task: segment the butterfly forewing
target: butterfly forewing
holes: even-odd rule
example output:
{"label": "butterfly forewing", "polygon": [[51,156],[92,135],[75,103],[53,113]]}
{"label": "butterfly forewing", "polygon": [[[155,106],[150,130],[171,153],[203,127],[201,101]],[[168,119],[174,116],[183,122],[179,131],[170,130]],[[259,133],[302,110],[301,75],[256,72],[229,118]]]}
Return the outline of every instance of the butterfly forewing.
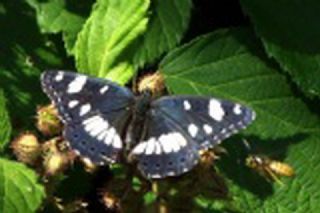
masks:
{"label": "butterfly forewing", "polygon": [[70,142],[71,147],[84,157],[88,157],[91,160],[96,163],[113,162],[117,160],[118,152],[122,149],[123,145],[120,135],[124,131],[126,123],[130,115],[130,108],[134,100],[134,97],[131,91],[107,80],[96,78],[91,78],[87,76],[71,72],[55,71],[47,71],[42,74],[42,84],[43,88],[58,109],[61,118],[65,125],[64,137]]}
{"label": "butterfly forewing", "polygon": [[168,96],[159,99],[152,103],[152,108],[171,118],[181,129],[184,133],[189,134],[190,137],[199,144],[201,149],[211,148],[223,140],[238,132],[248,126],[255,118],[255,113],[249,108],[239,104],[224,100],[194,96]]}
{"label": "butterfly forewing", "polygon": [[42,74],[41,82],[43,88],[59,110],[59,114],[64,122],[77,122],[82,121],[85,117],[89,117],[90,114],[101,113],[107,114],[110,112],[115,112],[127,107],[134,101],[134,97],[130,90],[105,79],[88,77],[88,76],[71,72],[55,71],[47,71]]}

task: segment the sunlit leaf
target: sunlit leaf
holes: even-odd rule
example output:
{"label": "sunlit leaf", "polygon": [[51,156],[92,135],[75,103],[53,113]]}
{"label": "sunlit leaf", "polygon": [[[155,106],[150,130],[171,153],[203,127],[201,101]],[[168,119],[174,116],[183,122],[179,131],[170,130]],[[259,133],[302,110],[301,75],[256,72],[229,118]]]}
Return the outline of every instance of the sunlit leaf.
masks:
{"label": "sunlit leaf", "polygon": [[34,171],[33,171],[22,164],[3,159],[0,159],[0,193],[1,197],[0,202],[0,211],[3,212],[32,213],[36,211],[40,206],[44,197],[44,191],[43,186],[38,183],[38,178]]}

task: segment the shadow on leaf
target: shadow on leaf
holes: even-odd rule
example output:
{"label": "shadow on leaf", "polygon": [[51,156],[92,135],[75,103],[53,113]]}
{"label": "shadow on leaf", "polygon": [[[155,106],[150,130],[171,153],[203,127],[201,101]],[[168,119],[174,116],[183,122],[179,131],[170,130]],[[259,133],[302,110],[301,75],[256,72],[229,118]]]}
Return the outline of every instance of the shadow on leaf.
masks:
{"label": "shadow on leaf", "polygon": [[301,142],[308,136],[304,134],[301,134],[286,138],[275,140],[262,140],[256,137],[247,137],[245,138],[250,144],[251,149],[249,151],[242,141],[243,139],[239,137],[229,140],[224,143],[224,147],[228,150],[228,155],[222,156],[220,161],[217,161],[217,165],[226,176],[235,184],[259,197],[261,200],[265,199],[273,194],[273,187],[272,183],[265,178],[260,175],[255,171],[247,167],[245,161],[246,157],[250,154],[262,154],[267,156],[274,160],[280,161],[280,162],[285,160],[289,146]]}

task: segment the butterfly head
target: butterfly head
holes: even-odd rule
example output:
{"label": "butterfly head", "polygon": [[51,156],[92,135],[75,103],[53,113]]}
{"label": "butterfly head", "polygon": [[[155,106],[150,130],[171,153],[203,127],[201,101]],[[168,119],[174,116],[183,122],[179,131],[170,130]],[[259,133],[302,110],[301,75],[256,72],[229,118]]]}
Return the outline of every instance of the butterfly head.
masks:
{"label": "butterfly head", "polygon": [[151,90],[147,90],[149,89],[142,91],[141,95],[137,97],[135,108],[135,111],[139,117],[139,115],[143,116],[148,109],[150,108],[150,104],[152,100],[152,94]]}

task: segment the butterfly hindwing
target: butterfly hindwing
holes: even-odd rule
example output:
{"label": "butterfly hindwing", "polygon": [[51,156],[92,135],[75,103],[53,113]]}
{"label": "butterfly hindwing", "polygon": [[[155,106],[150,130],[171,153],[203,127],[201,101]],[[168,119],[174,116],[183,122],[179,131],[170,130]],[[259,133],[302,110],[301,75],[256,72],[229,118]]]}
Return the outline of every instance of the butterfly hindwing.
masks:
{"label": "butterfly hindwing", "polygon": [[[102,115],[97,114],[87,118],[80,123],[76,124],[70,123],[65,126],[64,135],[65,139],[69,142],[73,150],[75,150],[80,155],[84,158],[88,158],[94,163],[101,165],[107,163],[113,163],[118,161],[118,153],[121,152],[124,146],[123,142],[121,139],[121,131],[123,131],[124,125],[115,124],[114,120],[109,121]],[[128,117],[125,113],[119,114],[116,116],[121,120],[126,121]],[[107,119],[110,119],[109,115]]]}
{"label": "butterfly hindwing", "polygon": [[145,124],[146,132],[145,139],[136,145],[131,152],[131,156],[134,156],[138,162],[138,167],[142,174],[148,178],[163,178],[169,176],[177,176],[191,170],[197,163],[199,159],[198,146],[190,137],[181,130],[180,126],[160,111],[155,110],[151,110],[148,116]]}
{"label": "butterfly hindwing", "polygon": [[65,125],[64,136],[68,141],[73,149],[83,156],[88,158],[96,163],[113,162],[117,160],[117,155],[123,146],[120,136],[125,127],[125,123],[130,115],[129,112],[129,107],[135,99],[130,90],[127,89],[107,80],[96,78],[92,78],[85,75],[70,72],[58,71],[47,71],[42,74],[42,87],[57,108],[60,116]]}

